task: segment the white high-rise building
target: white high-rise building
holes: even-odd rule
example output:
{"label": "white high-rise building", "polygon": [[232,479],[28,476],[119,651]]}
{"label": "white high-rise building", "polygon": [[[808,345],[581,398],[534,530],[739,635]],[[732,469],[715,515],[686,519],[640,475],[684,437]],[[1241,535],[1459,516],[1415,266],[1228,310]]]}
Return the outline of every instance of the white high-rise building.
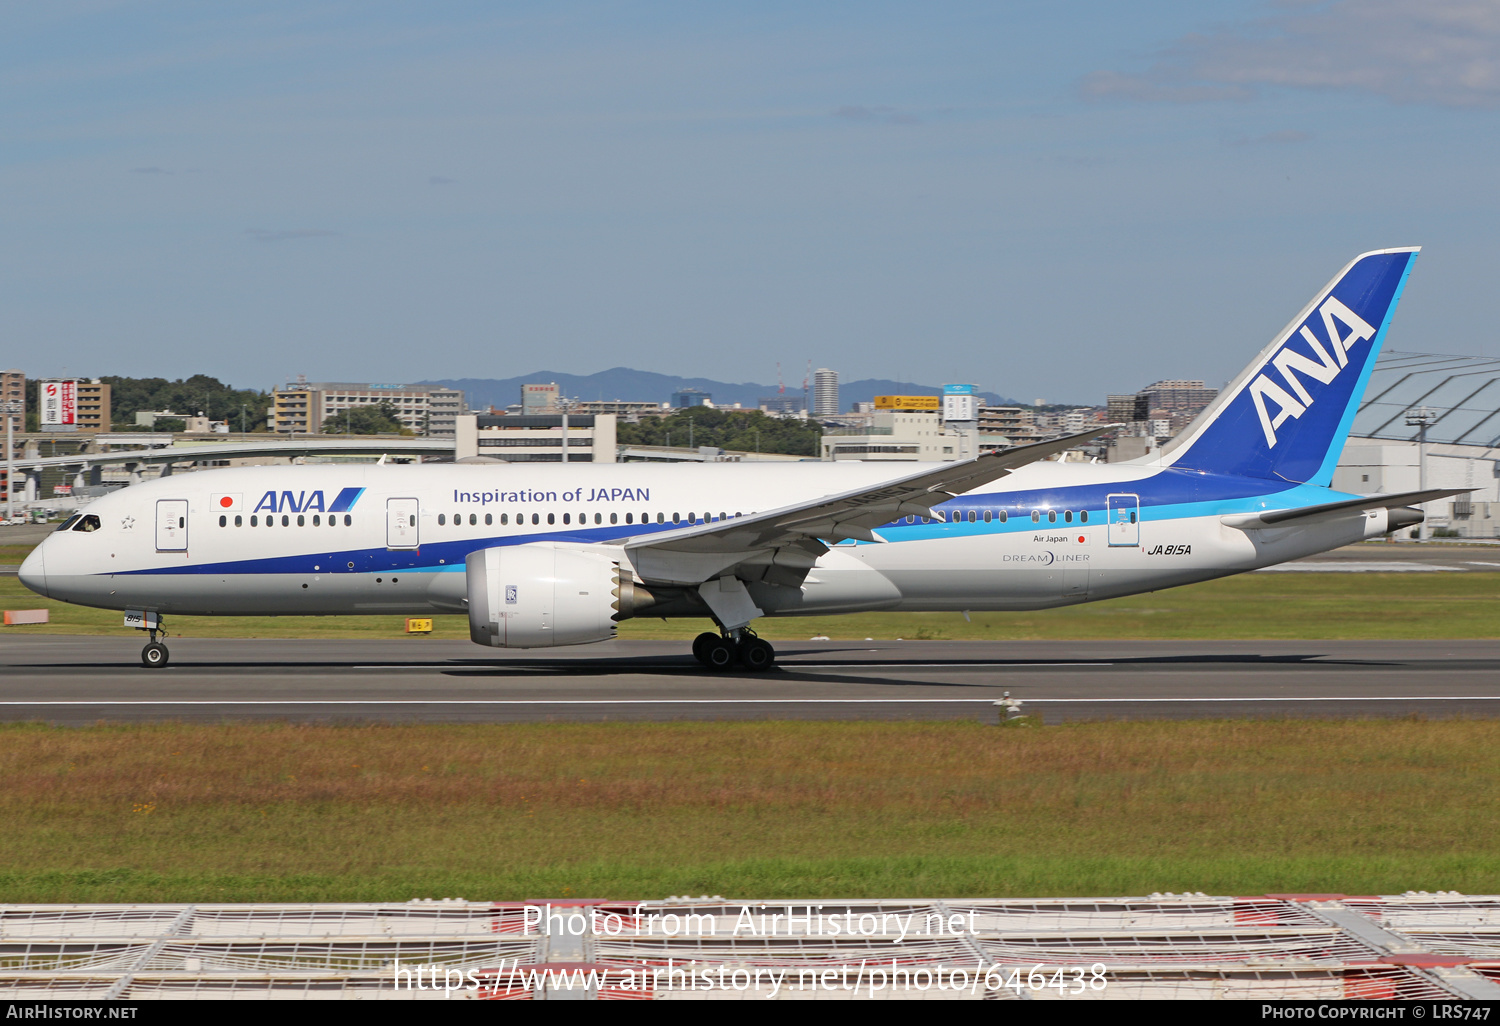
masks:
{"label": "white high-rise building", "polygon": [[819,368],[814,375],[813,415],[817,417],[826,416],[837,416],[840,412],[838,373],[826,368]]}

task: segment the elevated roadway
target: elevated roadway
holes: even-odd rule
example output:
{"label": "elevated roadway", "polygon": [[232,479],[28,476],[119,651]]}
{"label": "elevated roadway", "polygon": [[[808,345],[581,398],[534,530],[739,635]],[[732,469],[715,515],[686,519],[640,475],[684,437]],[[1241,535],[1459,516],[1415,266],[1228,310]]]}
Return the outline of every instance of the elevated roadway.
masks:
{"label": "elevated roadway", "polygon": [[295,458],[304,456],[454,455],[455,440],[396,436],[356,436],[318,435],[289,438],[266,436],[253,441],[176,445],[142,448],[126,448],[102,452],[88,452],[57,456],[18,458],[13,462],[18,472],[55,468],[70,468],[125,464],[167,464],[263,457]]}

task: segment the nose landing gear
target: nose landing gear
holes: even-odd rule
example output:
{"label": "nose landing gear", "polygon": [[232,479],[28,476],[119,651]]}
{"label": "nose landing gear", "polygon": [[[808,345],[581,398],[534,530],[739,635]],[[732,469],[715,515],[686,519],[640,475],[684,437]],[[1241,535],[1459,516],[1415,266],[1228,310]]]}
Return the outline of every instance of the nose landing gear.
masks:
{"label": "nose landing gear", "polygon": [[167,646],[158,639],[158,635],[166,636],[159,614],[148,612],[126,611],[125,624],[148,633],[150,640],[141,650],[141,664],[148,669],[159,669],[166,666],[169,660],[169,652]]}
{"label": "nose landing gear", "polygon": [[169,651],[166,646],[154,639],[142,648],[141,657],[142,665],[147,668],[156,669],[166,666],[169,660]]}
{"label": "nose landing gear", "polygon": [[775,661],[775,649],[746,628],[724,634],[705,632],[694,638],[692,648],[693,654],[697,660],[709,669],[717,672],[727,670],[737,662],[745,669],[751,672],[763,672],[772,668]]}

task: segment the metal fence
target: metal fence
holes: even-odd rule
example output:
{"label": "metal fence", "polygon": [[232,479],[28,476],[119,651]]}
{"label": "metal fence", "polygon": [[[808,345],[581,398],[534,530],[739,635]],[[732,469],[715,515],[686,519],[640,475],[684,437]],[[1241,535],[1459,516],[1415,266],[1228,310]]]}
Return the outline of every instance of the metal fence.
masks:
{"label": "metal fence", "polygon": [[1182,894],[1100,899],[916,900],[732,900],[703,897],[637,903],[596,900],[509,902],[418,900],[403,904],[0,905],[0,999],[189,999],[194,998],[451,1000],[500,999],[756,999],[1098,1000],[1151,998],[1230,999],[1500,999],[1500,896],[1410,893],[1399,896],[1289,895],[1234,897]]}

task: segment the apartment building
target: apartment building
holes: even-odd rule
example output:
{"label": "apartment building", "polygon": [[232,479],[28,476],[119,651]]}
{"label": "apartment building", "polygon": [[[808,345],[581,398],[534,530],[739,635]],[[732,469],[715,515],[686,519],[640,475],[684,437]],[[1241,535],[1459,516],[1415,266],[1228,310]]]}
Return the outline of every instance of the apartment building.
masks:
{"label": "apartment building", "polygon": [[422,385],[325,382],[313,383],[299,380],[274,391],[269,427],[272,432],[284,434],[319,434],[325,421],[353,408],[388,403],[396,412],[396,419],[415,434],[427,437],[455,437],[457,419],[464,411],[464,393],[458,390]]}

